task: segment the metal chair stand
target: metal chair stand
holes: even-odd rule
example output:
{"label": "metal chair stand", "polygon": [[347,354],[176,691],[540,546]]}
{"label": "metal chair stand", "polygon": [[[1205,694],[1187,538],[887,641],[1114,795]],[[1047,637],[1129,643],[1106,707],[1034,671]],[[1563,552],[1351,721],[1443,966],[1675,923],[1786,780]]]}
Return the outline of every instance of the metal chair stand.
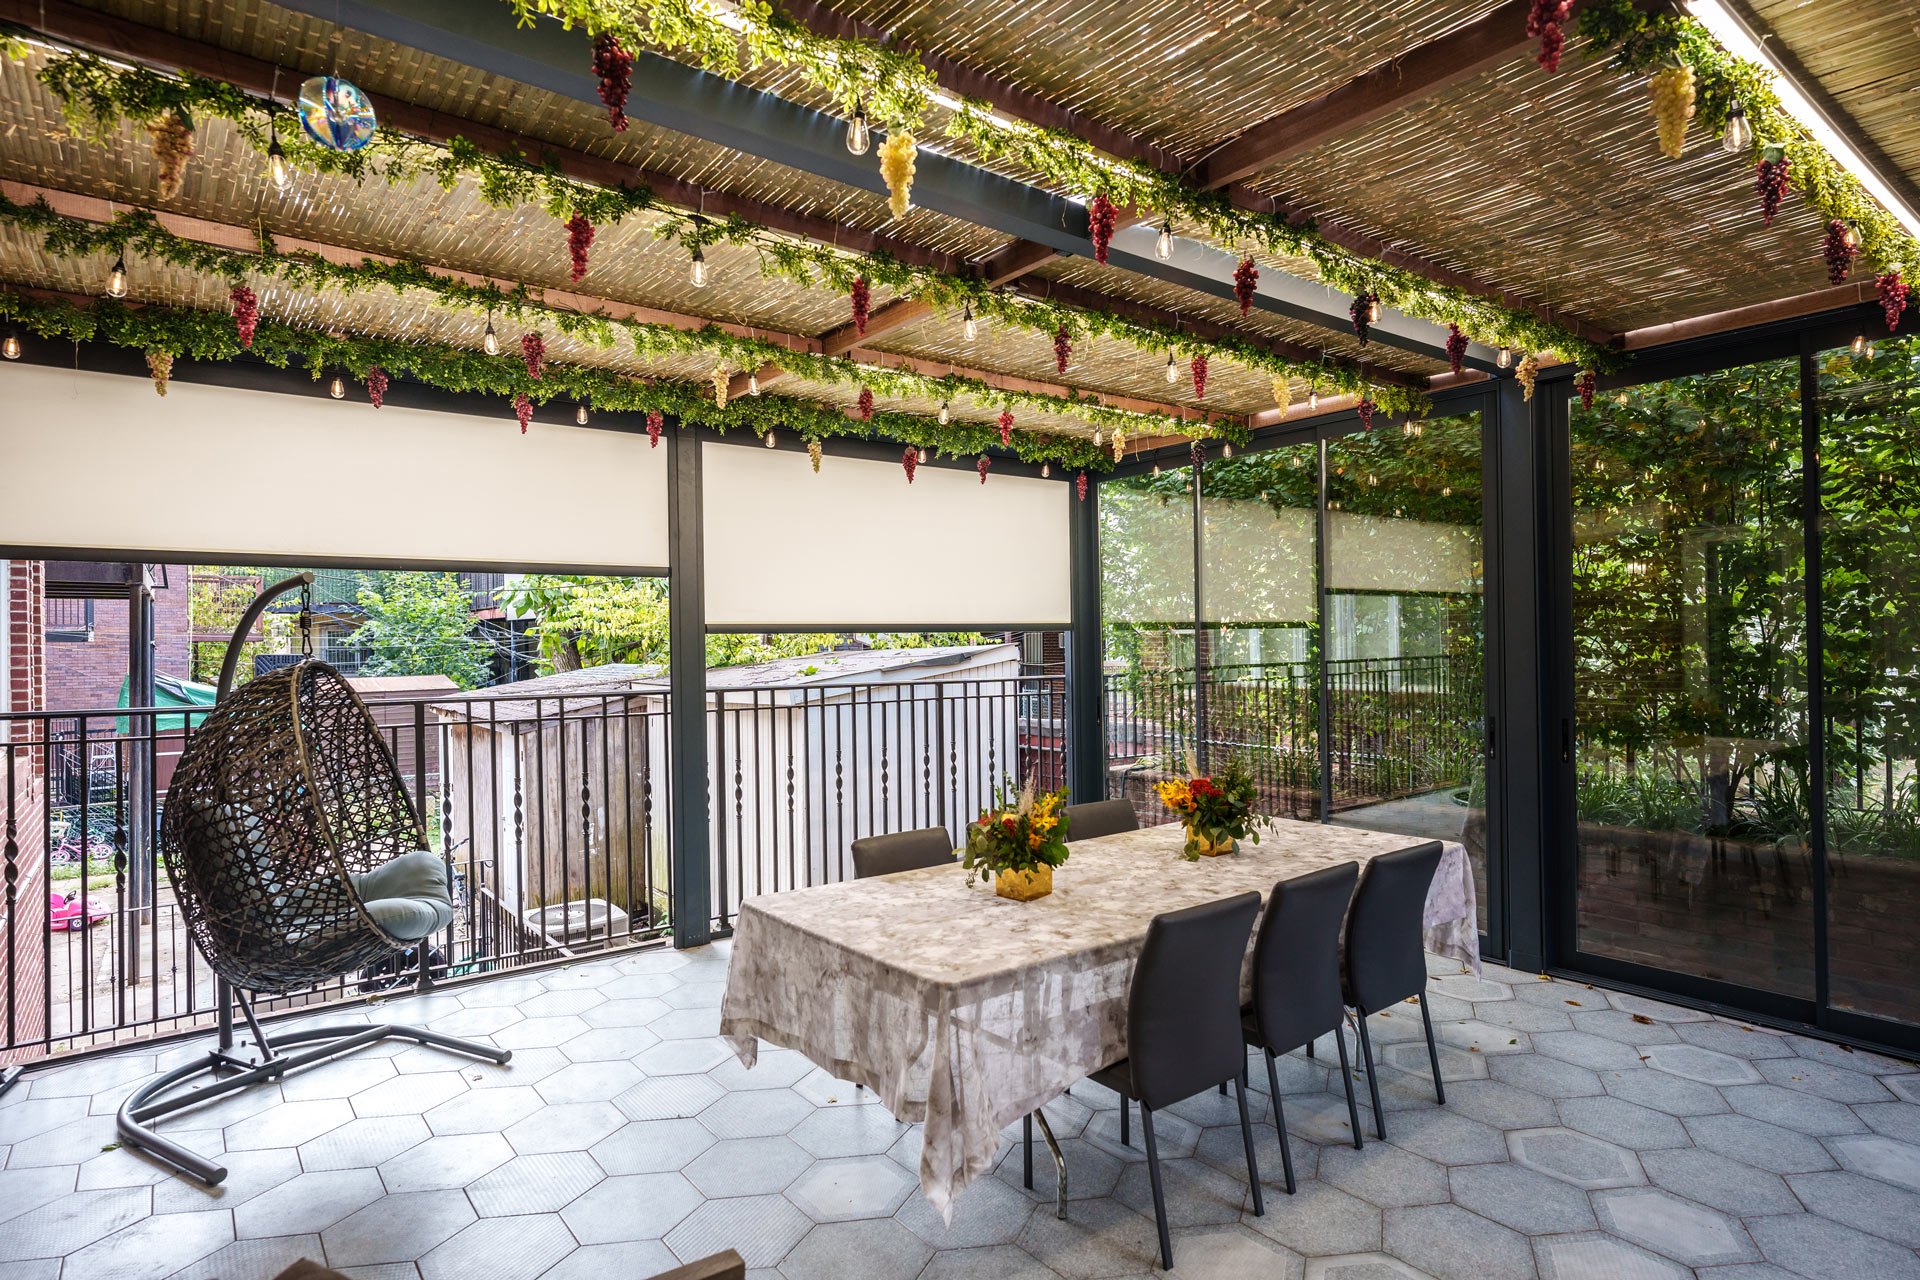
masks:
{"label": "metal chair stand", "polygon": [[[116,1129],[124,1145],[144,1151],[212,1187],[225,1179],[228,1169],[159,1134],[151,1125],[161,1118],[387,1039],[404,1039],[501,1064],[511,1061],[511,1051],[452,1037],[423,1028],[399,1024],[346,1024],[298,1029],[269,1038],[259,1024],[246,994],[221,981],[220,1041],[206,1056],[160,1075],[129,1095],[117,1112]],[[249,1029],[256,1053],[242,1053],[235,1041],[231,1009],[237,1004]],[[212,1078],[186,1091],[171,1093],[174,1087],[204,1074]]]}
{"label": "metal chair stand", "polygon": [[1067,1219],[1067,1172],[1062,1151],[1043,1112],[1037,1109],[1023,1117],[1024,1161],[1023,1173],[1024,1185],[1030,1191],[1033,1187],[1033,1149],[1032,1142],[1034,1121],[1038,1121],[1042,1136],[1056,1165],[1056,1217],[1061,1220]]}

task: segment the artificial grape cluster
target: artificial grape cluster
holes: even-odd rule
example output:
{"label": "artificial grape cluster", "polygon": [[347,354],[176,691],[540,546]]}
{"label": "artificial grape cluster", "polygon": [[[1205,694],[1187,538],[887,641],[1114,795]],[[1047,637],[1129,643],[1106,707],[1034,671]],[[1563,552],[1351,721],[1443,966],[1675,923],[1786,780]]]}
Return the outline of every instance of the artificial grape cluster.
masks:
{"label": "artificial grape cluster", "polygon": [[1233,294],[1243,316],[1248,315],[1257,287],[1259,273],[1252,257],[1247,255],[1237,266],[1233,278]]}
{"label": "artificial grape cluster", "polygon": [[979,480],[982,485],[986,483],[988,471],[990,467],[990,458],[982,454],[977,460],[976,469],[979,475]]}
{"label": "artificial grape cluster", "polygon": [[1377,409],[1376,403],[1369,397],[1363,397],[1359,402],[1356,409],[1363,426],[1363,431],[1368,431],[1372,429],[1374,415]]}
{"label": "artificial grape cluster", "polygon": [[1004,447],[1010,445],[1014,420],[1014,416],[1009,408],[1003,408],[997,419],[997,424],[1001,441]]}
{"label": "artificial grape cluster", "polygon": [[1830,283],[1838,285],[1845,282],[1851,271],[1854,260],[1860,250],[1848,224],[1842,220],[1834,219],[1828,223],[1824,245],[1824,255]]}
{"label": "artificial grape cluster", "polygon": [[659,410],[650,410],[647,415],[646,428],[650,443],[650,447],[657,447],[664,428],[664,416]]}
{"label": "artificial grape cluster", "polygon": [[1468,348],[1468,340],[1457,324],[1450,324],[1445,346],[1451,372],[1456,375],[1462,374],[1464,367],[1464,357]]}
{"label": "artificial grape cluster", "polygon": [[1670,159],[1680,159],[1683,153],[1687,126],[1695,111],[1695,80],[1692,68],[1684,63],[1657,69],[1650,75],[1651,110],[1656,120],[1660,150]]}
{"label": "artificial grape cluster", "polygon": [[1104,265],[1108,262],[1110,246],[1117,222],[1117,207],[1104,192],[1095,196],[1089,207],[1089,232],[1096,262]]}
{"label": "artificial grape cluster", "polygon": [[1084,471],[1080,471],[1076,480],[1076,488],[1077,496],[1080,501],[1085,501],[1088,493],[1089,485],[1088,474]]}
{"label": "artificial grape cluster", "polygon": [[565,223],[568,236],[568,251],[571,263],[570,279],[577,283],[588,273],[588,251],[595,238],[596,230],[592,223],[582,214],[576,213]]}
{"label": "artificial grape cluster", "polygon": [[858,396],[856,404],[858,415],[861,421],[868,422],[872,419],[875,407],[875,398],[870,388],[862,387]]}
{"label": "artificial grape cluster", "polygon": [[724,408],[728,399],[728,389],[730,378],[728,370],[723,366],[718,366],[710,373],[710,381],[714,391],[716,408]]}
{"label": "artificial grape cluster", "polygon": [[623,49],[616,36],[604,32],[595,38],[592,70],[598,81],[599,96],[607,108],[610,125],[615,132],[626,131],[628,119],[624,110],[631,88],[633,57]]}
{"label": "artificial grape cluster", "polygon": [[870,314],[871,296],[870,286],[863,276],[858,276],[854,281],[850,289],[851,312],[857,335],[861,336],[865,335]]}
{"label": "artificial grape cluster", "polygon": [[390,384],[390,378],[382,368],[375,366],[369,369],[366,379],[366,383],[371,404],[377,409],[383,406],[386,392]]}
{"label": "artificial grape cluster", "polygon": [[908,483],[912,485],[918,464],[918,450],[912,446],[908,446],[903,450],[902,463]]}
{"label": "artificial grape cluster", "polygon": [[1582,371],[1578,380],[1577,387],[1583,409],[1592,409],[1597,388],[1597,373],[1590,368]]}
{"label": "artificial grape cluster", "polygon": [[167,395],[174,357],[170,353],[157,350],[151,350],[145,353],[146,363],[157,394],[163,398]]}
{"label": "artificial grape cluster", "polygon": [[813,472],[818,473],[821,468],[823,453],[822,443],[818,440],[809,440],[807,444],[807,450]]}
{"label": "artificial grape cluster", "polygon": [[259,316],[258,296],[246,284],[238,284],[231,289],[230,296],[238,339],[242,348],[250,348],[254,338]]}
{"label": "artificial grape cluster", "polygon": [[1541,41],[1536,61],[1542,69],[1550,73],[1557,72],[1565,43],[1563,24],[1569,19],[1573,0],[1533,0],[1526,25],[1526,34]]}
{"label": "artificial grape cluster", "polygon": [[1196,353],[1190,360],[1190,370],[1195,397],[1204,399],[1208,372],[1208,356],[1204,353]]}
{"label": "artificial grape cluster", "polygon": [[1756,165],[1756,191],[1760,198],[1764,225],[1770,227],[1779,211],[1788,188],[1789,161],[1783,150],[1769,146],[1763,153],[1763,157]]}
{"label": "artificial grape cluster", "polygon": [[517,393],[513,402],[514,411],[522,434],[526,434],[533,414],[533,403],[526,392]]}
{"label": "artificial grape cluster", "polygon": [[176,197],[182,186],[187,165],[194,152],[194,132],[192,123],[184,112],[172,111],[148,125],[152,140],[153,156],[158,167],[157,180],[160,195],[164,200]]}
{"label": "artificial grape cluster", "polygon": [[900,130],[890,133],[879,149],[880,170],[889,192],[890,213],[896,220],[904,217],[911,208],[911,195],[915,172],[917,145],[912,135]]}
{"label": "artificial grape cluster", "polygon": [[1534,396],[1539,368],[1537,357],[1529,352],[1521,360],[1515,370],[1515,378],[1522,388],[1524,399],[1530,401]]}
{"label": "artificial grape cluster", "polygon": [[1372,294],[1363,291],[1354,296],[1349,309],[1353,329],[1361,345],[1366,346],[1370,339],[1370,329],[1374,299]]}
{"label": "artificial grape cluster", "polygon": [[1889,333],[1896,332],[1903,312],[1907,307],[1911,290],[1904,281],[1899,268],[1893,268],[1876,278],[1876,290]]}
{"label": "artificial grape cluster", "polygon": [[536,330],[523,335],[522,344],[522,355],[529,376],[537,381],[543,377],[545,365],[545,349],[543,337]]}
{"label": "artificial grape cluster", "polygon": [[1067,324],[1063,321],[1057,329],[1053,341],[1053,348],[1058,372],[1063,375],[1067,372],[1072,352],[1071,332]]}

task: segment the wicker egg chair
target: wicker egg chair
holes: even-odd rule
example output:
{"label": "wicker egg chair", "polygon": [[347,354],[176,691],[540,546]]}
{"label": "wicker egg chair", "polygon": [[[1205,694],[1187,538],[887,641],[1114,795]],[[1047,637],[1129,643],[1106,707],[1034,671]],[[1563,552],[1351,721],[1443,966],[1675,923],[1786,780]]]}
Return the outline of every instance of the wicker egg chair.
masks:
{"label": "wicker egg chair", "polygon": [[[252,996],[306,992],[411,948],[425,954],[432,933],[447,926],[453,915],[443,862],[432,853],[389,747],[359,696],[333,667],[310,657],[232,690],[235,663],[253,624],[270,600],[297,587],[303,591],[302,634],[308,634],[310,574],[300,574],[266,589],[242,618],[228,650],[215,707],[188,740],[168,791],[160,844],[167,871],[194,944],[218,978],[219,1044],[206,1057],[159,1076],[125,1100],[117,1119],[121,1138],[212,1185],[225,1178],[224,1168],[160,1136],[149,1125],[160,1117],[383,1039],[397,1036],[505,1064],[510,1052],[397,1024],[314,1027],[267,1036],[253,1014]],[[238,1007],[252,1036],[250,1054],[236,1049],[232,1013]],[[193,1089],[174,1091],[176,1085],[204,1073],[213,1078]],[[432,985],[427,964],[420,965],[420,987]]]}

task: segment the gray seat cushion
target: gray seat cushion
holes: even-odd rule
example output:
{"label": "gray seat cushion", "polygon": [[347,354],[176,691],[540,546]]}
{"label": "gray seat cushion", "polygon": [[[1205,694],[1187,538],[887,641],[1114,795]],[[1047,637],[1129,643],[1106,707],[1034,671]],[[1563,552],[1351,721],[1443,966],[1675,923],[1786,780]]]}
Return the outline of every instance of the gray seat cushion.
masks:
{"label": "gray seat cushion", "polygon": [[445,863],[439,855],[423,849],[397,856],[376,869],[353,877],[354,886],[368,914],[390,935],[408,941],[418,940],[449,925],[454,916]]}

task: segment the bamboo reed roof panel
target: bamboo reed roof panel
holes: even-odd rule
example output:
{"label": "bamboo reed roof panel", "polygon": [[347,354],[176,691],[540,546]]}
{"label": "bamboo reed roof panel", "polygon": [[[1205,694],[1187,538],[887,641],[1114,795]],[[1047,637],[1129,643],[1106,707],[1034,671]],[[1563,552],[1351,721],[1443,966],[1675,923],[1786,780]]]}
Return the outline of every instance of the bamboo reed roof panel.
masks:
{"label": "bamboo reed roof panel", "polygon": [[1746,0],[1747,6],[1775,38],[1773,47],[1794,57],[1818,85],[1905,177],[1910,191],[1920,186],[1920,58],[1920,8],[1910,0]]}
{"label": "bamboo reed roof panel", "polygon": [[[791,395],[802,399],[840,407],[853,415],[860,389],[855,385],[817,382],[790,376],[766,387],[764,395]],[[1040,411],[1029,407],[1014,408],[1016,420],[1015,431],[1090,437],[1095,429],[1080,419],[1067,415]],[[993,423],[1001,412],[1002,404],[991,396],[959,395],[949,403],[955,421]],[[931,418],[938,412],[940,401],[937,397],[915,396],[889,396],[875,391],[876,409],[919,414]]]}
{"label": "bamboo reed roof panel", "polygon": [[916,208],[895,224],[885,197],[632,119],[625,133],[612,132],[602,108],[515,81],[484,74],[468,66],[259,0],[169,0],[164,6],[138,0],[82,0],[93,8],[287,67],[286,92],[306,76],[338,67],[371,94],[405,101],[732,194],[761,200],[860,230],[880,231],[965,257],[983,256],[1005,240],[1003,235],[930,210]]}
{"label": "bamboo reed roof panel", "polygon": [[1324,215],[1394,242],[1416,245],[1441,264],[1567,311],[1606,329],[1624,331],[1813,291],[1827,286],[1821,259],[1822,222],[1797,195],[1790,197],[1771,230],[1761,225],[1750,162],[1724,153],[1703,128],[1691,128],[1684,158],[1673,162],[1658,152],[1644,77],[1627,77],[1574,41],[1558,75],[1547,76],[1526,56],[1437,96],[1419,110],[1399,113],[1295,157],[1251,179],[1251,185],[1305,214]]}

